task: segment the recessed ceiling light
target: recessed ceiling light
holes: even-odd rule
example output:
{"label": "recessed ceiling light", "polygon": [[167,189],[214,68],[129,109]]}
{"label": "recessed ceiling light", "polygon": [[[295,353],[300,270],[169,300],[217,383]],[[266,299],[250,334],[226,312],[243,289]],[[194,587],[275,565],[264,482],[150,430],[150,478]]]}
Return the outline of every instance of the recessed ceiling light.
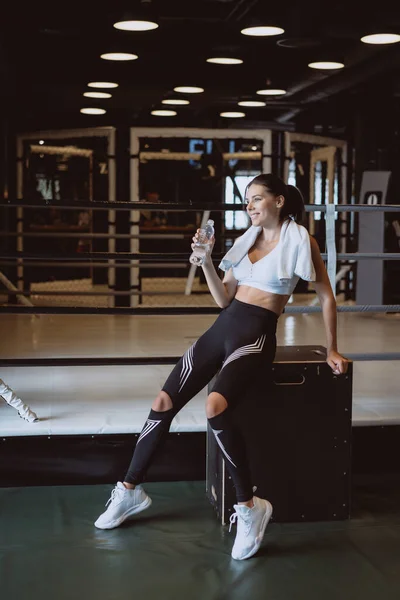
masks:
{"label": "recessed ceiling light", "polygon": [[388,33],[381,33],[375,34],[365,36],[361,38],[361,42],[369,44],[389,44],[396,43],[400,41],[400,35],[396,34]]}
{"label": "recessed ceiling light", "polygon": [[105,60],[116,61],[129,61],[138,59],[138,56],[134,54],[128,53],[113,52],[111,53],[106,53],[101,55],[101,58]]}
{"label": "recessed ceiling light", "polygon": [[183,99],[175,99],[171,98],[173,99],[166,99],[162,100],[162,104],[169,105],[187,105],[191,103],[187,100]]}
{"label": "recessed ceiling light", "polygon": [[127,21],[122,21],[114,23],[113,27],[120,30],[131,31],[147,31],[156,29],[160,26],[156,22],[143,20],[125,20]]}
{"label": "recessed ceiling light", "polygon": [[254,27],[251,27],[241,30],[242,35],[255,36],[272,36],[281,35],[285,30],[279,27],[269,26],[258,26]]}
{"label": "recessed ceiling light", "polygon": [[237,103],[239,106],[252,107],[262,107],[266,106],[266,103],[262,101],[241,101]]}
{"label": "recessed ceiling light", "polygon": [[151,110],[151,114],[155,116],[166,116],[164,117],[176,116],[177,114],[177,112],[172,110],[153,110],[152,112]]}
{"label": "recessed ceiling light", "polygon": [[81,113],[86,114],[98,115],[107,113],[105,112],[107,111],[101,108],[81,108],[80,111]]}
{"label": "recessed ceiling light", "polygon": [[229,111],[228,112],[224,112],[220,113],[220,116],[226,118],[241,118],[245,117],[245,113],[241,112]]}
{"label": "recessed ceiling light", "polygon": [[110,98],[113,96],[109,93],[101,92],[86,92],[83,94],[85,97],[96,98],[100,98],[107,99],[105,98]]}
{"label": "recessed ceiling light", "polygon": [[204,92],[204,89],[200,87],[190,86],[178,86],[180,87],[175,87],[174,90],[175,92],[184,93],[200,93]]}
{"label": "recessed ceiling light", "polygon": [[286,94],[286,90],[280,89],[268,88],[266,89],[262,89],[257,91],[256,93],[260,95],[272,95],[270,96],[281,95]]}
{"label": "recessed ceiling light", "polygon": [[118,87],[118,85],[117,83],[109,82],[90,82],[89,84],[88,82],[88,87],[94,88],[105,89],[109,89]]}
{"label": "recessed ceiling light", "polygon": [[215,58],[210,58],[206,60],[206,62],[211,63],[218,64],[233,65],[242,64],[244,60],[236,58],[231,58],[225,57],[227,58],[221,57],[217,57]]}
{"label": "recessed ceiling light", "polygon": [[308,64],[309,67],[314,69],[327,70],[341,69],[344,68],[344,64],[339,62],[329,61],[316,61],[318,62],[313,62]]}

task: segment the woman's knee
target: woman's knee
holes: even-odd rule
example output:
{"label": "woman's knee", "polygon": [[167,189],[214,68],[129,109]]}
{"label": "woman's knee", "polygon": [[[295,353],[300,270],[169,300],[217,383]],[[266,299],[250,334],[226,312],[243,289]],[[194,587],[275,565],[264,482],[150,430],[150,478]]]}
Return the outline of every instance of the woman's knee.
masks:
{"label": "woman's knee", "polygon": [[160,391],[160,392],[157,396],[152,405],[152,409],[157,412],[164,412],[169,410],[173,408],[173,406],[172,401],[170,397],[166,392],[162,391]]}
{"label": "woman's knee", "polygon": [[208,419],[212,418],[220,414],[226,410],[228,406],[228,404],[224,396],[216,392],[212,392],[207,398],[206,407],[206,415]]}

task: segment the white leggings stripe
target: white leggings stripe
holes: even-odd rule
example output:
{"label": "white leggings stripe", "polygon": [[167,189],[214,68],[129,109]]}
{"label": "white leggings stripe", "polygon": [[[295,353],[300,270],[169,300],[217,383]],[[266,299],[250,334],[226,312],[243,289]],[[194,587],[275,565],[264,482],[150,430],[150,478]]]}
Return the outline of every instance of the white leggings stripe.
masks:
{"label": "white leggings stripe", "polygon": [[180,386],[178,392],[179,393],[182,389],[189,377],[193,369],[193,360],[194,350],[195,344],[193,344],[186,352],[183,357],[183,364],[181,372],[180,381]]}
{"label": "white leggings stripe", "polygon": [[212,429],[213,432],[216,440],[222,451],[225,456],[233,466],[237,468],[237,467],[227,452],[224,446],[218,436],[221,434],[223,430],[216,430]]}
{"label": "white leggings stripe", "polygon": [[137,444],[152,431],[156,428],[159,423],[161,423],[161,420],[152,420],[148,419],[138,439]]}
{"label": "white leggings stripe", "polygon": [[266,335],[264,334],[254,343],[237,349],[227,358],[223,365],[221,370],[228,364],[233,361],[236,360],[242,356],[248,355],[254,353],[261,353],[263,349],[265,343]]}

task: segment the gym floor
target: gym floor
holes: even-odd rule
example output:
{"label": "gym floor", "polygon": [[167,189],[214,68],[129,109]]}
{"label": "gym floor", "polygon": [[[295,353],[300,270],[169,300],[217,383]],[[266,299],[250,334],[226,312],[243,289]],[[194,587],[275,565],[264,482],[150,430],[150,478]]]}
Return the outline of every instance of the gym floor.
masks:
{"label": "gym floor", "polygon": [[248,561],[238,562],[230,558],[235,531],[219,525],[205,495],[204,482],[178,482],[174,483],[148,483],[145,488],[154,501],[150,509],[124,524],[121,528],[109,531],[98,530],[92,525],[109,497],[111,486],[86,486],[7,488],[0,489],[0,584],[3,598],[19,600],[69,600],[73,598],[94,598],[98,600],[114,600],[132,598],[151,600],[242,600],[246,598],[280,600],[397,600],[400,596],[400,490],[390,485],[377,493],[374,486],[354,485],[352,521],[338,522],[287,524],[270,524],[259,553]]}

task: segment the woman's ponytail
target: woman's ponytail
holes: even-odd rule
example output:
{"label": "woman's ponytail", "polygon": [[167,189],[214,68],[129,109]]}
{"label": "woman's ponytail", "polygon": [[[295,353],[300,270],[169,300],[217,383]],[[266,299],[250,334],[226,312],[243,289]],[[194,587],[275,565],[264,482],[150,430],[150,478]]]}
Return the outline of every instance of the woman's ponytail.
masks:
{"label": "woman's ponytail", "polygon": [[280,216],[281,220],[284,220],[289,217],[293,218],[296,222],[300,222],[302,220],[304,209],[304,200],[302,195],[299,189],[292,185],[286,185],[287,191],[287,196],[285,196],[285,201],[281,211]]}

